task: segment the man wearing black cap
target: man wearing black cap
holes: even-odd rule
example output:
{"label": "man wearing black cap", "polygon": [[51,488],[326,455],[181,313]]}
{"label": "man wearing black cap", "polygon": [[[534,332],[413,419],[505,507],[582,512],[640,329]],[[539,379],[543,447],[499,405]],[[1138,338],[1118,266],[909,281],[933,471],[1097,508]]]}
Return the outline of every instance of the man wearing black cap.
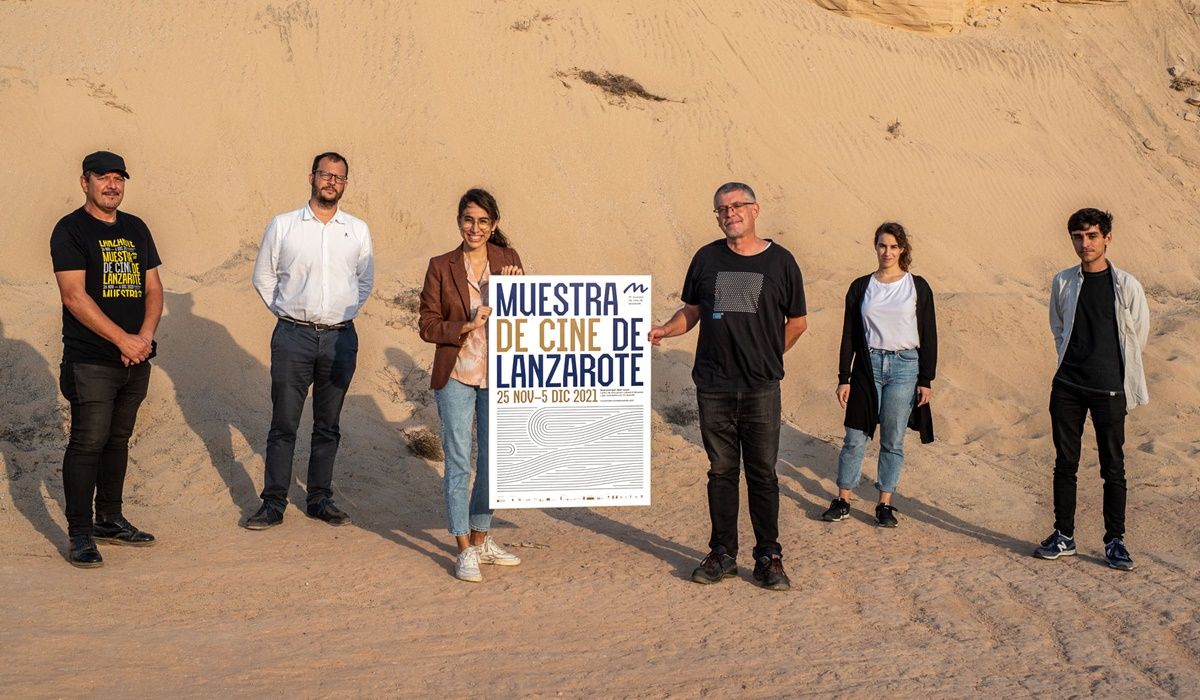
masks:
{"label": "man wearing black cap", "polygon": [[70,545],[67,558],[75,567],[92,568],[103,564],[95,541],[136,546],[151,546],[156,538],[134,527],[122,514],[122,494],[128,459],[128,444],[140,405],[147,393],[150,371],[148,360],[155,355],[156,345],[153,339],[163,308],[163,292],[157,268],[161,263],[151,234],[141,218],[119,211],[128,174],[123,158],[113,153],[99,150],[83,159],[80,184],[86,199],[82,207],[62,218],[53,230],[50,247],[53,266],[63,305],[63,356],[59,387],[71,406],[71,432],[62,467]]}

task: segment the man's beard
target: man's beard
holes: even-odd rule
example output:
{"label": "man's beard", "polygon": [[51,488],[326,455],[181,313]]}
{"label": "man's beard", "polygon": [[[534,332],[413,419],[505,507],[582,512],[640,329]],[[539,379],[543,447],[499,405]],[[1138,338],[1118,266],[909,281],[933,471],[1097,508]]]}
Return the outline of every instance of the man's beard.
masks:
{"label": "man's beard", "polygon": [[119,207],[123,199],[123,195],[114,195],[107,193],[101,193],[101,195],[93,200],[95,206],[99,209],[107,212],[116,211]]}
{"label": "man's beard", "polygon": [[326,208],[332,208],[336,206],[340,199],[342,193],[336,193],[331,196],[325,193],[322,188],[312,187],[312,198],[315,199],[319,206]]}

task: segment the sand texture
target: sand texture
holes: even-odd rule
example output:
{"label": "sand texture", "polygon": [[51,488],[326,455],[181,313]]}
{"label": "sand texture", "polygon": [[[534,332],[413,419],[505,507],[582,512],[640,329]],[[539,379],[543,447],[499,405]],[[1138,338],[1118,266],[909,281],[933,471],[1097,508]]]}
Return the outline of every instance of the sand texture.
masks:
{"label": "sand texture", "polygon": [[[883,2],[875,9],[951,17],[949,30],[907,31],[885,17],[853,17],[818,6],[866,6],[849,0],[359,2],[58,2],[0,1],[0,131],[8,164],[0,273],[0,591],[0,693],[7,697],[792,697],[1200,697],[1200,536],[1196,525],[1200,420],[1200,8],[1194,0],[1081,3]],[[696,336],[669,340],[654,355],[653,506],[642,508],[499,512],[494,533],[525,560],[472,586],[453,579],[454,549],[443,522],[441,463],[410,452],[405,436],[438,426],[428,375],[433,349],[417,337],[415,296],[429,258],[458,244],[454,206],[463,190],[479,184],[498,196],[506,228],[531,273],[654,275],[656,315],[670,315],[693,251],[720,235],[710,211],[712,190],[731,178],[754,184],[762,207],[758,231],[792,250],[805,273],[810,330],[787,357],[780,459],[781,536],[793,591],[760,591],[750,580],[751,529],[743,519],[741,576],[707,588],[686,579],[707,548],[706,469],[689,373]],[[125,514],[161,540],[152,550],[105,547],[105,567],[84,572],[66,564],[61,474],[66,408],[58,392],[61,314],[47,248],[53,223],[83,202],[77,183],[81,155],[103,147],[125,155],[131,174],[123,209],[145,218],[157,238],[167,296],[150,390],[133,441]],[[371,224],[376,252],[377,288],[360,316],[358,369],[345,407],[334,493],[355,524],[336,530],[290,507],[283,526],[261,533],[237,527],[257,505],[269,416],[269,338],[274,321],[248,283],[258,243],[270,216],[303,205],[311,156],[329,148],[346,153],[352,169],[343,208]],[[1151,401],[1126,421],[1129,545],[1139,568],[1126,574],[1104,567],[1098,469],[1090,426],[1085,434],[1077,533],[1081,556],[1049,563],[1028,556],[1052,526],[1048,397],[1055,360],[1045,312],[1051,275],[1076,262],[1063,225],[1082,206],[1106,207],[1117,216],[1110,258],[1144,283],[1153,320],[1145,361]],[[941,344],[933,410],[940,440],[926,447],[910,436],[895,531],[872,527],[874,445],[850,520],[832,525],[818,521],[833,492],[842,416],[833,397],[844,295],[850,280],[875,268],[869,235],[886,218],[903,222],[914,236],[915,267],[935,289]],[[302,504],[307,428],[298,448],[292,502]]]}

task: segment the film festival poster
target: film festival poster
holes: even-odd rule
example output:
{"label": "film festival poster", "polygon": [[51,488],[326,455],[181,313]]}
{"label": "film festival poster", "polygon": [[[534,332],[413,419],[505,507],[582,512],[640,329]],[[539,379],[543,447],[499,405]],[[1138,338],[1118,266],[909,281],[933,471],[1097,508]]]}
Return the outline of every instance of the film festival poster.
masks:
{"label": "film festival poster", "polygon": [[491,277],[489,297],[493,309],[489,332],[489,411],[490,505],[495,508],[539,508],[650,505],[650,421],[651,359],[647,333],[650,327],[651,285],[650,276],[496,276]]}

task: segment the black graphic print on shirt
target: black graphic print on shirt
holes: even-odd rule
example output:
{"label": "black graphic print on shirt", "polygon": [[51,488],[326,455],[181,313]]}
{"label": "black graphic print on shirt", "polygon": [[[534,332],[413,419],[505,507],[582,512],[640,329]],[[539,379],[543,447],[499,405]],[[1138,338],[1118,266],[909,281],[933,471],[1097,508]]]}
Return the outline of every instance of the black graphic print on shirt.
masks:
{"label": "black graphic print on shirt", "polygon": [[762,290],[764,277],[762,273],[755,272],[722,270],[717,272],[714,292],[715,296],[714,311],[722,313],[757,313]]}

